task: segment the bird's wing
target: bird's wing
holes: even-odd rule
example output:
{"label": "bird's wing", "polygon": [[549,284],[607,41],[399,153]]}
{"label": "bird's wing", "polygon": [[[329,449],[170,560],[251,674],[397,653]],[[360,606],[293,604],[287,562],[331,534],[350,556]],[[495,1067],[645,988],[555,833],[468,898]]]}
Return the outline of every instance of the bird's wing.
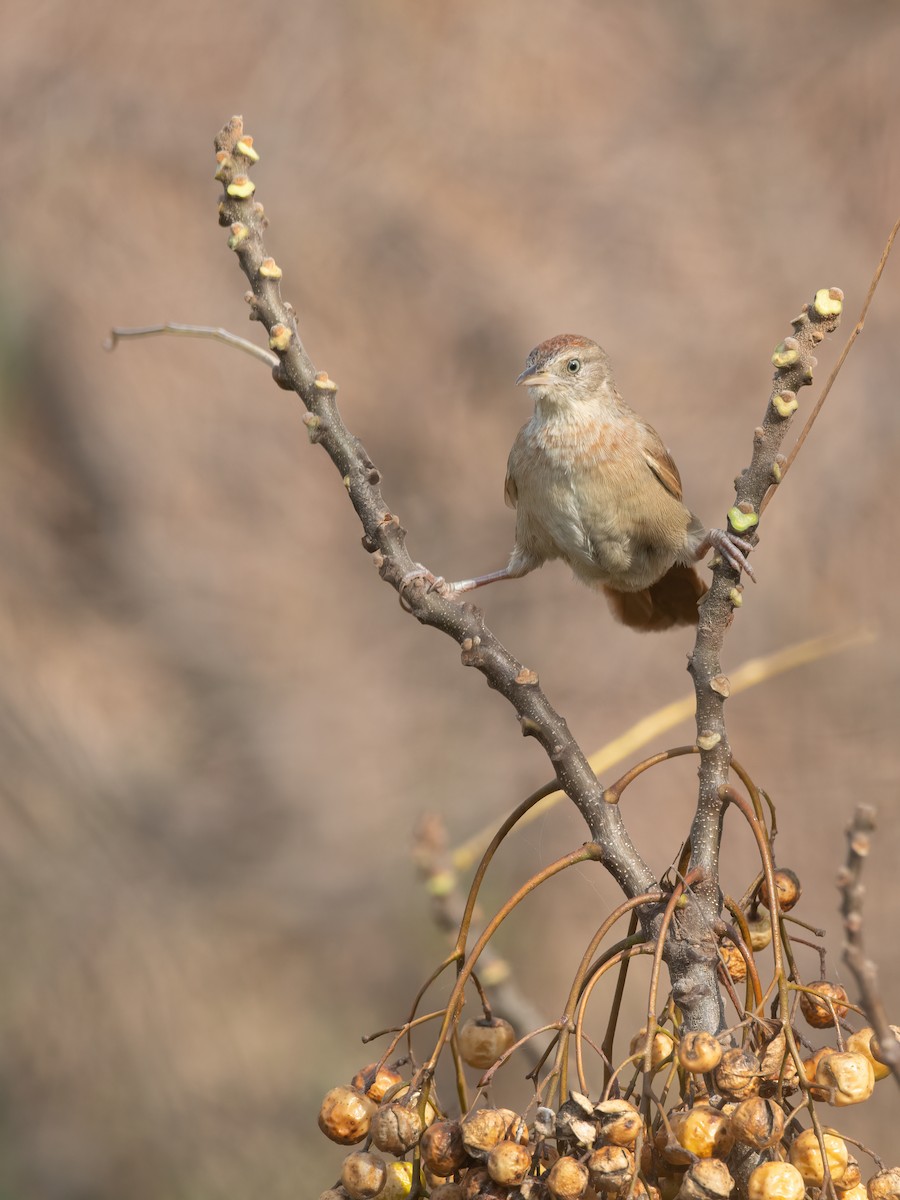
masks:
{"label": "bird's wing", "polygon": [[518,490],[516,482],[516,473],[524,449],[523,440],[524,426],[517,435],[509,454],[504,485],[504,496],[506,505],[515,510],[518,502]]}
{"label": "bird's wing", "polygon": [[644,426],[645,436],[642,451],[647,465],[665,489],[680,502],[683,498],[682,483],[678,469],[669,452],[660,439],[657,433],[649,426]]}
{"label": "bird's wing", "polygon": [[517,505],[518,495],[517,488],[514,477],[511,473],[507,473],[504,485],[504,496],[506,505],[514,510]]}

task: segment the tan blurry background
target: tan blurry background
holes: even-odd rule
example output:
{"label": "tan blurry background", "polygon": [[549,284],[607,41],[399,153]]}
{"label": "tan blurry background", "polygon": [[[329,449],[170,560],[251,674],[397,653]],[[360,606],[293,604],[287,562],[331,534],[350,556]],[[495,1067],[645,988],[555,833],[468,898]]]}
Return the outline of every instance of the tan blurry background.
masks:
{"label": "tan blurry background", "polygon": [[[0,534],[0,898],[5,968],[0,998],[0,1197],[317,1196],[341,1158],[313,1128],[320,1094],[371,1058],[358,1036],[396,1021],[443,949],[415,880],[408,849],[418,815],[437,809],[458,840],[548,778],[545,759],[447,640],[410,622],[373,570],[339,480],[322,452],[308,446],[299,406],[257,363],[215,345],[169,341],[100,349],[109,325],[194,320],[248,332],[242,278],[216,224],[212,136],[239,111],[263,156],[254,176],[271,222],[268,240],[313,359],[341,384],[340,408],[375,460],[416,557],[451,578],[502,566],[512,543],[512,518],[501,502],[505,456],[528,402],[512,385],[532,344],[563,330],[597,336],[611,353],[624,396],[658,427],[680,466],[691,507],[719,524],[769,391],[771,350],[817,287],[839,284],[848,295],[847,333],[900,202],[900,10],[894,1],[762,3],[568,0],[306,0],[297,4],[37,2],[6,11],[0,53],[0,103],[4,117]],[[734,749],[779,804],[779,858],[804,876],[803,917],[829,927],[830,971],[842,976],[834,878],[854,801],[877,802],[882,823],[869,873],[869,935],[894,1020],[900,1018],[900,968],[896,956],[900,647],[896,621],[900,259],[890,265],[869,321],[811,440],[767,516],[754,587],[726,643],[725,668],[809,635],[870,626],[878,640],[730,703]],[[686,632],[641,638],[613,625],[603,605],[558,565],[482,596],[492,626],[541,681],[587,750],[688,689]],[[528,994],[547,1015],[557,1014],[582,947],[616,896],[600,869],[584,869],[533,899],[500,940]],[[685,761],[635,787],[625,806],[634,838],[661,872],[676,854],[691,812],[694,766]],[[561,809],[514,840],[487,886],[486,905],[584,836],[575,815]],[[900,1108],[888,1082],[879,1104],[844,1121],[887,1151]],[[748,837],[730,817],[725,887],[739,895],[754,868]],[[838,352],[823,346],[820,380]],[[811,978],[819,960],[801,948]]]}

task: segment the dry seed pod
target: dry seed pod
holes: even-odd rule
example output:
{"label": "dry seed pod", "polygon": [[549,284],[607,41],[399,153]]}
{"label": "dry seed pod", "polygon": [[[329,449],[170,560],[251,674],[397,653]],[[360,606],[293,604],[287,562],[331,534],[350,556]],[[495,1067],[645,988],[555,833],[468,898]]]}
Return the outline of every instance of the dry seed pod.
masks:
{"label": "dry seed pod", "polygon": [[412,1189],[412,1163],[408,1161],[392,1161],[387,1164],[387,1176],[384,1188],[378,1195],[377,1200],[406,1200]]}
{"label": "dry seed pod", "polygon": [[371,1063],[356,1073],[351,1081],[351,1085],[379,1105],[389,1090],[402,1082],[402,1077],[398,1072],[386,1067],[377,1068],[377,1063]]}
{"label": "dry seed pod", "polygon": [[487,1170],[492,1180],[505,1187],[518,1187],[528,1175],[531,1165],[532,1154],[527,1147],[517,1142],[505,1140],[499,1143],[491,1150],[487,1160]]}
{"label": "dry seed pod", "polygon": [[702,1074],[714,1070],[722,1059],[723,1047],[716,1037],[707,1031],[693,1031],[685,1034],[681,1039],[678,1046],[678,1058],[682,1067],[691,1073]]}
{"label": "dry seed pod", "polygon": [[[674,1039],[669,1033],[663,1030],[657,1030],[653,1035],[651,1044],[650,1067],[651,1071],[655,1071],[674,1051]],[[647,1030],[644,1026],[631,1040],[629,1054],[634,1055],[638,1054],[644,1055],[647,1037]]]}
{"label": "dry seed pod", "polygon": [[[782,868],[774,871],[774,880],[779,904],[782,912],[787,912],[795,906],[799,899],[802,891],[799,878],[793,870],[786,868]],[[771,911],[772,907],[769,898],[767,881],[763,880],[760,889],[760,899],[763,905]]]}
{"label": "dry seed pod", "polygon": [[748,1200],[804,1200],[805,1186],[802,1175],[792,1164],[779,1161],[764,1162],[756,1167],[751,1174],[748,1183]]}
{"label": "dry seed pod", "polygon": [[724,939],[718,947],[722,962],[733,982],[741,982],[745,980],[747,975],[747,964],[737,945],[729,939]]}
{"label": "dry seed pod", "polygon": [[494,1065],[497,1061],[515,1042],[515,1033],[510,1023],[500,1018],[467,1020],[459,1031],[459,1050],[464,1062],[473,1067],[484,1070]]}
{"label": "dry seed pod", "polygon": [[400,1101],[394,1101],[378,1109],[371,1120],[370,1133],[372,1141],[377,1148],[396,1157],[400,1157],[419,1142],[424,1130],[424,1124],[417,1110]]}
{"label": "dry seed pod", "polygon": [[613,1099],[601,1102],[594,1106],[593,1112],[599,1124],[600,1138],[606,1144],[630,1147],[634,1145],[643,1126],[643,1120],[637,1108],[625,1099]]}
{"label": "dry seed pod", "polygon": [[672,1131],[679,1144],[691,1155],[700,1158],[720,1157],[724,1159],[730,1151],[734,1141],[729,1117],[725,1113],[702,1104],[687,1110],[673,1114],[670,1118]]}
{"label": "dry seed pod", "polygon": [[[799,1171],[807,1185],[821,1187],[824,1182],[824,1168],[821,1150],[816,1132],[812,1129],[806,1129],[792,1142],[789,1153],[790,1161]],[[838,1182],[842,1177],[848,1165],[848,1152],[846,1144],[840,1137],[831,1131],[823,1131],[823,1138],[828,1166],[833,1181]]]}
{"label": "dry seed pod", "polygon": [[449,1181],[438,1185],[431,1190],[430,1195],[430,1200],[465,1200],[463,1184]]}
{"label": "dry seed pod", "polygon": [[779,1080],[783,1090],[789,1093],[797,1088],[799,1079],[797,1068],[791,1055],[788,1050],[785,1032],[782,1030],[767,1043],[760,1062],[761,1088],[770,1094],[778,1088]]}
{"label": "dry seed pod", "polygon": [[867,1193],[870,1200],[900,1200],[900,1168],[892,1167],[881,1171],[867,1182]]}
{"label": "dry seed pod", "polygon": [[732,1048],[724,1052],[720,1063],[713,1074],[718,1089],[739,1100],[748,1097],[758,1091],[760,1079],[760,1063],[752,1053],[738,1048]]}
{"label": "dry seed pod", "polygon": [[736,1141],[761,1151],[774,1146],[782,1139],[785,1125],[785,1116],[781,1106],[772,1101],[753,1095],[737,1104],[730,1116],[732,1131]]}
{"label": "dry seed pod", "polygon": [[861,1173],[858,1161],[852,1154],[848,1154],[848,1164],[840,1181],[837,1185],[842,1193],[849,1191],[861,1184]]}
{"label": "dry seed pod", "polygon": [[633,1153],[624,1146],[612,1144],[602,1146],[594,1150],[586,1161],[591,1186],[599,1191],[608,1192],[616,1192],[630,1181],[635,1169],[635,1163]]}
{"label": "dry seed pod", "polygon": [[553,1165],[547,1175],[547,1185],[552,1196],[559,1200],[580,1200],[587,1189],[589,1182],[588,1168],[571,1156],[561,1156]]}
{"label": "dry seed pod", "polygon": [[326,1136],[336,1143],[347,1145],[354,1144],[364,1139],[368,1134],[372,1116],[376,1110],[376,1104],[356,1089],[344,1085],[340,1085],[330,1090],[323,1099],[318,1118],[319,1127]]}
{"label": "dry seed pod", "polygon": [[319,1200],[348,1200],[348,1195],[342,1186],[328,1189],[320,1194]]}
{"label": "dry seed pod", "polygon": [[556,1115],[553,1109],[546,1106],[540,1106],[536,1109],[533,1124],[534,1135],[535,1139],[546,1138],[553,1136],[555,1129]]}
{"label": "dry seed pod", "polygon": [[344,1159],[341,1171],[341,1183],[352,1200],[371,1200],[382,1191],[387,1177],[386,1162],[380,1155],[368,1152],[353,1152]]}
{"label": "dry seed pod", "polygon": [[685,1173],[681,1188],[678,1194],[681,1200],[728,1200],[735,1186],[734,1180],[724,1162],[717,1158],[706,1158],[692,1164]]}
{"label": "dry seed pod", "polygon": [[593,1117],[593,1105],[588,1098],[577,1092],[570,1092],[569,1099],[560,1106],[556,1118],[556,1136],[562,1141],[569,1142],[585,1148],[592,1147],[597,1136],[597,1124]]}
{"label": "dry seed pod", "polygon": [[463,1179],[463,1192],[464,1200],[480,1200],[484,1197],[490,1195],[493,1188],[495,1196],[499,1191],[498,1187],[490,1178],[485,1165],[468,1169]]}
{"label": "dry seed pod", "polygon": [[420,1142],[420,1150],[423,1166],[429,1171],[438,1176],[448,1176],[461,1169],[469,1160],[463,1141],[461,1124],[454,1120],[437,1121],[427,1128],[422,1135]]}
{"label": "dry seed pod", "polygon": [[751,948],[756,952],[763,950],[772,942],[772,930],[771,917],[761,912],[755,918],[748,920],[748,925]]}
{"label": "dry seed pod", "polygon": [[838,1187],[836,1189],[841,1200],[868,1200],[868,1193],[865,1185],[861,1182],[852,1188],[845,1189]]}
{"label": "dry seed pod", "polygon": [[847,1106],[865,1101],[870,1097],[874,1088],[874,1072],[871,1062],[862,1053],[846,1052],[836,1052],[821,1058],[816,1069],[816,1083],[827,1091],[826,1101],[836,1106]]}
{"label": "dry seed pod", "polygon": [[[519,1130],[522,1125],[521,1119],[512,1110],[484,1108],[476,1111],[465,1119],[461,1124],[462,1139],[466,1150],[470,1156],[482,1164],[492,1149],[501,1141],[510,1138],[510,1130],[516,1131],[510,1140],[522,1141]],[[527,1140],[527,1129],[524,1136]]]}
{"label": "dry seed pod", "polygon": [[804,1076],[810,1085],[810,1093],[814,1100],[826,1100],[828,1096],[828,1090],[815,1086],[815,1082],[819,1064],[826,1058],[836,1053],[836,1049],[832,1047],[823,1047],[817,1051],[810,1057],[802,1060]]}
{"label": "dry seed pod", "polygon": [[[862,1054],[868,1058],[873,1068],[874,1077],[876,1082],[886,1077],[891,1073],[889,1068],[875,1056],[875,1047],[877,1043],[872,1027],[864,1027],[850,1036],[846,1042],[847,1050]],[[896,1037],[900,1037],[900,1029],[896,1026],[890,1026]]]}
{"label": "dry seed pod", "polygon": [[[848,1010],[847,1004],[848,998],[846,990],[842,986],[823,980],[807,985],[816,995],[805,992],[800,993],[800,1008],[807,1022],[815,1028],[826,1028],[835,1025],[835,1016],[839,1019],[845,1016]],[[826,1000],[831,1002],[830,1008]]]}

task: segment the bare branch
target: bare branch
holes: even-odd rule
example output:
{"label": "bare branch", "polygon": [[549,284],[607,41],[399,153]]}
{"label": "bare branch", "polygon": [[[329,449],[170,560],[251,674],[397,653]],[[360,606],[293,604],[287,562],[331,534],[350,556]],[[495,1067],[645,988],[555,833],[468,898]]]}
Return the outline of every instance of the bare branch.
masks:
{"label": "bare branch", "polygon": [[838,886],[841,892],[841,910],[844,921],[845,941],[843,957],[856,980],[861,994],[861,1007],[874,1030],[878,1043],[878,1059],[891,1069],[900,1084],[900,1044],[890,1027],[878,986],[876,963],[866,955],[864,944],[862,907],[865,889],[862,880],[862,871],[871,846],[871,834],[876,828],[875,809],[866,805],[859,805],[847,830],[848,851],[847,862],[838,875]]}
{"label": "bare branch", "polygon": [[[721,559],[714,568],[712,584],[701,609],[695,646],[689,664],[696,695],[697,742],[701,752],[698,802],[691,830],[691,870],[701,869],[702,875],[693,892],[696,904],[685,913],[682,945],[668,947],[670,970],[680,978],[678,988],[692,986],[703,999],[702,1028],[720,1029],[724,1020],[721,995],[716,985],[709,933],[720,912],[719,853],[731,758],[723,708],[732,686],[721,670],[720,651],[735,610],[743,600],[737,571]],[[730,528],[745,537],[758,527],[760,504],[773,483],[780,481],[783,459],[779,452],[798,406],[797,391],[811,383],[816,362],[812,350],[838,325],[842,304],[842,292],[835,288],[821,290],[793,321],[793,334],[777,346],[771,360],[777,371],[763,423],[755,432],[751,463],[736,480],[736,500],[728,515]],[[695,959],[692,972],[672,957],[693,952]],[[713,1019],[713,1007],[718,1008],[718,1026]]]}
{"label": "bare branch", "polygon": [[226,189],[219,207],[220,224],[230,227],[229,243],[253,289],[246,295],[253,319],[261,321],[269,333],[269,348],[279,356],[272,374],[279,386],[297,393],[309,411],[305,419],[311,442],[321,444],[337,468],[364,529],[363,546],[372,556],[381,576],[400,593],[406,609],[422,623],[444,631],[461,645],[463,665],[475,667],[516,709],[523,735],[535,737],[547,752],[561,786],[583,815],[603,862],[628,896],[640,895],[655,885],[654,874],[631,843],[617,806],[604,803],[603,790],[562,717],[552,707],[540,687],[536,673],[520,664],[487,627],[482,611],[453,597],[411,558],[405,546],[406,531],[388,507],[380,489],[380,474],[360,441],[346,427],[336,407],[336,384],[323,372],[317,372],[300,339],[292,307],[281,298],[279,282],[282,272],[263,244],[263,232],[267,225],[262,206],[252,198],[256,187],[247,174],[259,155],[244,132],[241,117],[234,117],[216,138],[217,176]]}

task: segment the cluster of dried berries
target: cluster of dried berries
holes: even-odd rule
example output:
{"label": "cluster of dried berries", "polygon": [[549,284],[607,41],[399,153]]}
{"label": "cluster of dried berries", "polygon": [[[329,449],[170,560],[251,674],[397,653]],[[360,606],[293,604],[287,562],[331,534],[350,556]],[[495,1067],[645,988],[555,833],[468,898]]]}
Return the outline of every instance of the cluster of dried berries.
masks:
{"label": "cluster of dried berries", "polygon": [[[837,1046],[825,1046],[802,1059],[796,1049],[807,1040],[787,1022],[756,1016],[743,1026],[742,1045],[727,1044],[709,1032],[681,1032],[670,1018],[668,1028],[642,1029],[631,1039],[629,1063],[667,1080],[660,1092],[665,1097],[676,1077],[680,1085],[678,1103],[656,1102],[654,1088],[642,1094],[653,1103],[640,1108],[616,1089],[596,1101],[573,1090],[557,1110],[542,1106],[526,1117],[506,1108],[479,1107],[458,1121],[440,1114],[430,1079],[424,1087],[381,1063],[362,1069],[348,1086],[334,1087],[324,1099],[318,1121],[326,1136],[343,1145],[366,1144],[346,1157],[339,1180],[320,1200],[405,1200],[409,1197],[457,1200],[726,1200],[739,1193],[751,1200],[817,1200],[832,1189],[838,1200],[900,1200],[900,1168],[882,1169],[864,1184],[859,1165],[836,1130],[805,1127],[806,1098],[838,1108],[867,1101],[877,1081],[889,1075],[870,1027],[842,1036],[850,1006],[845,989],[824,979],[797,988],[801,1015],[813,1029],[835,1029]],[[480,1071],[493,1067],[515,1044],[515,1034],[506,1021],[488,1018],[467,1021],[456,1034],[462,1059]],[[750,956],[736,946],[732,974],[772,940],[772,920],[754,908],[748,914]],[[780,910],[792,909],[800,894],[799,879],[789,870],[774,873]],[[757,904],[769,907],[767,888],[761,887]]]}
{"label": "cluster of dried berries", "polygon": [[[900,1200],[900,1170],[881,1171],[864,1186],[858,1164],[837,1132],[825,1130],[821,1144],[816,1131],[789,1124],[784,1097],[800,1087],[798,1072],[789,1070],[784,1030],[771,1036],[758,1055],[739,1047],[726,1048],[709,1033],[687,1033],[677,1043],[668,1031],[658,1030],[653,1039],[652,1069],[679,1067],[690,1098],[648,1124],[634,1103],[620,1097],[596,1101],[574,1091],[556,1111],[540,1106],[529,1121],[506,1108],[479,1108],[461,1120],[439,1119],[434,1107],[394,1070],[373,1065],[359,1072],[350,1085],[333,1088],[323,1102],[318,1123],[330,1139],[346,1145],[367,1140],[369,1148],[347,1155],[338,1185],[323,1194],[322,1200],[407,1200],[416,1181],[419,1195],[438,1200],[616,1200],[727,1200],[737,1189],[733,1172],[752,1155],[759,1161],[744,1179],[749,1200],[799,1200],[825,1184],[826,1165],[840,1200]],[[852,1035],[857,1049],[827,1052],[818,1061],[864,1059],[866,1081],[885,1070],[871,1050],[871,1029]],[[482,1068],[509,1046],[512,1033],[498,1021],[493,1041],[481,1028],[476,1044],[467,1041],[467,1052]],[[822,1098],[837,1106],[865,1099],[872,1089],[857,1091],[839,1066],[831,1065]],[[640,1031],[631,1044],[635,1054],[646,1044],[646,1031]]]}

